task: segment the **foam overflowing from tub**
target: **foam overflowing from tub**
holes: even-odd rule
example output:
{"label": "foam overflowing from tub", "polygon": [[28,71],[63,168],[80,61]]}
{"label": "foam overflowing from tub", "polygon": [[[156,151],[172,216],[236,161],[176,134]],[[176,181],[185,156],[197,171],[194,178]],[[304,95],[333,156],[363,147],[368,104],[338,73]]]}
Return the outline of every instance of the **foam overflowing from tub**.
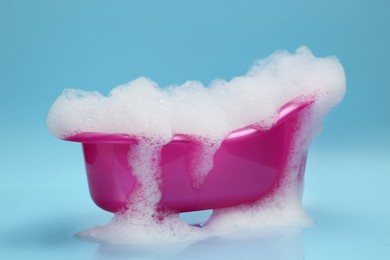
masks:
{"label": "foam overflowing from tub", "polygon": [[229,81],[215,80],[206,87],[201,83],[196,81],[189,81],[181,85],[161,88],[153,81],[145,77],[141,77],[124,85],[116,87],[106,97],[99,93],[72,89],[66,89],[51,107],[47,120],[48,128],[56,137],[63,138],[85,132],[112,133],[124,133],[136,136],[170,138],[176,134],[183,134],[208,138],[212,140],[221,140],[230,132],[249,125],[258,124],[263,128],[270,127],[275,122],[278,109],[285,104],[293,100],[315,97],[318,110],[325,111],[337,104],[343,97],[345,90],[345,78],[343,68],[335,57],[318,58],[313,55],[307,47],[300,47],[294,55],[284,51],[277,52],[268,58],[255,63],[246,75],[233,78]]}
{"label": "foam overflowing from tub", "polygon": [[[49,113],[47,122],[49,130],[56,136],[65,139],[81,133],[125,134],[136,138],[137,142],[128,152],[129,167],[137,181],[135,189],[128,197],[127,207],[123,211],[117,212],[111,222],[103,226],[99,226],[77,233],[81,237],[106,243],[136,245],[178,243],[202,239],[210,236],[234,232],[241,229],[277,226],[306,226],[312,222],[303,210],[301,204],[301,192],[303,180],[302,161],[306,160],[306,152],[312,137],[319,127],[322,118],[328,110],[342,100],[345,92],[345,78],[343,68],[335,57],[316,58],[307,47],[300,47],[294,55],[284,51],[277,52],[266,59],[256,62],[245,76],[236,77],[229,81],[219,80],[213,81],[207,88],[197,81],[188,81],[182,85],[161,88],[150,79],[142,77],[113,89],[106,97],[97,92],[89,92],[71,89],[66,91],[56,100]],[[168,209],[161,209],[159,203],[162,197],[162,172],[160,163],[162,148],[178,135],[191,136],[199,144],[189,165],[193,189],[201,189],[213,168],[214,157],[225,138],[234,131],[248,126],[263,130],[271,128],[283,116],[279,114],[280,108],[292,101],[313,103],[301,118],[298,125],[297,134],[281,180],[273,191],[261,200],[223,209],[215,209],[209,220],[201,227],[191,226],[180,220],[179,213]]]}

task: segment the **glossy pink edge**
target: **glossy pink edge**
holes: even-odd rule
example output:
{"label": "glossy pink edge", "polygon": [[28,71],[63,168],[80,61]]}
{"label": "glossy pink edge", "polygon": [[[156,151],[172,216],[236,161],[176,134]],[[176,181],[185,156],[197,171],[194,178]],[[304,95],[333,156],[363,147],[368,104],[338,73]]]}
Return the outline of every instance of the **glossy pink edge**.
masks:
{"label": "glossy pink edge", "polygon": [[[162,183],[160,187],[162,195],[159,205],[159,209],[167,209],[181,212],[228,207],[256,201],[273,191],[279,184],[285,173],[285,169],[299,129],[299,119],[312,102],[290,102],[279,110],[277,123],[267,130],[260,130],[250,126],[234,131],[224,140],[214,156],[214,166],[208,174],[205,181],[201,187],[194,187],[191,175],[191,163],[201,144],[192,137],[183,135],[175,135],[172,141],[162,147],[161,156]],[[129,167],[128,154],[130,149],[137,144],[137,138],[124,134],[115,134],[93,133],[87,132],[68,137],[64,140],[82,143],[90,193],[93,200],[102,209],[112,212],[117,212],[126,208],[128,199],[137,186],[137,179],[132,175],[131,162]],[[303,177],[306,159],[306,152],[300,163],[301,163],[299,175]]]}

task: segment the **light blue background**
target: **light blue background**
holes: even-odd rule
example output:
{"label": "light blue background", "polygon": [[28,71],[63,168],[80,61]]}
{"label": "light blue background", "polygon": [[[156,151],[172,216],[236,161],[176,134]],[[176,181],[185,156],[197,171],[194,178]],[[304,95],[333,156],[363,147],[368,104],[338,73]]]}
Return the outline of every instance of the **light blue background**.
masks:
{"label": "light blue background", "polygon": [[[112,216],[93,205],[88,193],[80,146],[58,140],[50,136],[45,125],[46,116],[51,105],[64,88],[68,87],[99,91],[106,94],[113,87],[142,75],[150,77],[162,85],[181,83],[189,79],[198,79],[206,84],[217,77],[227,79],[243,74],[255,59],[267,56],[277,49],[293,51],[301,45],[308,45],[317,56],[337,55],[345,67],[348,91],[343,103],[330,113],[325,122],[324,130],[311,147],[308,160],[304,206],[315,222],[314,226],[299,232],[288,230],[271,232],[261,237],[210,241],[193,245],[177,254],[177,259],[200,257],[207,259],[227,258],[262,259],[388,259],[390,255],[390,188],[390,114],[389,89],[390,61],[390,2],[385,0],[337,1],[200,1],[73,1],[42,1],[0,0],[0,134],[1,138],[0,163],[0,259],[103,259],[114,254],[93,244],[73,239],[72,234],[93,224],[105,223]],[[116,256],[127,258],[146,255],[135,249]],[[187,217],[192,221],[203,218],[201,214]],[[157,251],[149,257],[164,256],[164,252]],[[170,248],[165,251],[176,252]]]}

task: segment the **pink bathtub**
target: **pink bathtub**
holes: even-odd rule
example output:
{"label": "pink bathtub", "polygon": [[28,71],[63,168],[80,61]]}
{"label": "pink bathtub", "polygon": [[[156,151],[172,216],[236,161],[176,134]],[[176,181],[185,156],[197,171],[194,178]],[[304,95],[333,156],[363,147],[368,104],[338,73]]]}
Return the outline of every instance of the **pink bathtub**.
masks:
{"label": "pink bathtub", "polygon": [[[161,187],[162,195],[158,208],[182,212],[229,207],[244,203],[257,201],[277,188],[285,173],[286,165],[299,129],[299,119],[310,106],[311,102],[291,102],[280,108],[278,121],[273,127],[267,130],[258,130],[248,127],[234,131],[224,140],[214,156],[214,165],[201,187],[194,187],[191,180],[190,169],[192,155],[198,150],[200,144],[189,136],[177,135],[167,144],[162,147],[161,154],[162,186]],[[120,134],[82,133],[65,139],[82,143],[90,193],[93,200],[102,209],[112,212],[118,212],[126,207],[127,199],[135,189],[138,180],[133,176],[128,160],[128,150],[137,143],[137,139],[128,135]],[[306,160],[305,156],[299,163],[299,176],[303,177]]]}

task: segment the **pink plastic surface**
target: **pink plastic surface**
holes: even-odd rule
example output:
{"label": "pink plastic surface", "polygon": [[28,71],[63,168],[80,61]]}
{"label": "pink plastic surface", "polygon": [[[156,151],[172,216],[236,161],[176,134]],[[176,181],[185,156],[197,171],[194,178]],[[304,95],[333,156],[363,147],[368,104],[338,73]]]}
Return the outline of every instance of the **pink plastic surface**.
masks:
{"label": "pink plastic surface", "polygon": [[[214,156],[214,165],[201,187],[194,187],[191,176],[191,162],[195,152],[200,148],[200,143],[188,136],[176,135],[172,141],[162,147],[161,154],[162,186],[161,185],[162,197],[158,206],[162,209],[168,209],[181,212],[228,207],[256,201],[273,191],[279,184],[285,173],[285,167],[288,161],[299,127],[299,118],[310,105],[310,102],[306,103],[291,102],[280,109],[278,122],[271,128],[266,130],[258,130],[252,127],[247,127],[234,131],[224,140]],[[65,139],[82,143],[90,193],[93,200],[101,208],[111,212],[116,212],[125,208],[129,197],[136,187],[137,180],[132,174],[128,159],[128,153],[132,146],[137,145],[137,138],[123,134],[82,133]],[[300,162],[300,177],[304,174],[306,158]]]}

